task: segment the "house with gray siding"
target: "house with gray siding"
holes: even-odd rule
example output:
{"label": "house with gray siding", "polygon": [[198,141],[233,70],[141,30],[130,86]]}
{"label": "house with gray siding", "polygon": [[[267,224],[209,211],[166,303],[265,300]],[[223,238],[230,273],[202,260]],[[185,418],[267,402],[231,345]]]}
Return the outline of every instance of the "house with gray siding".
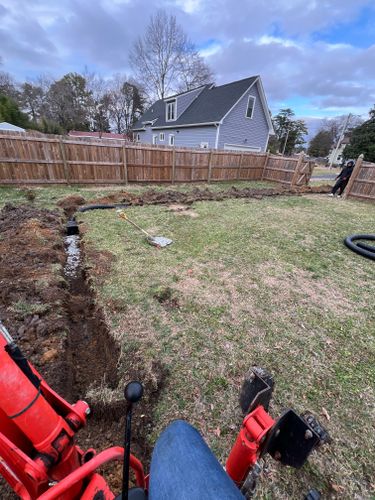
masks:
{"label": "house with gray siding", "polygon": [[133,128],[134,140],[139,143],[182,147],[219,149],[262,152],[266,151],[270,134],[274,134],[271,118],[260,76],[255,76],[220,86],[212,84],[204,85],[198,88],[158,100],[142,115]]}

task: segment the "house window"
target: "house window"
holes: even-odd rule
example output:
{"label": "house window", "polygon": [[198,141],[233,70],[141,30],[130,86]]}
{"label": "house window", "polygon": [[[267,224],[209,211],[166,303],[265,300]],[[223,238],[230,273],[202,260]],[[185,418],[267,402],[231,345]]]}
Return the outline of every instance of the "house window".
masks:
{"label": "house window", "polygon": [[246,117],[251,119],[253,116],[254,109],[255,105],[255,97],[251,96],[249,96],[246,113]]}
{"label": "house window", "polygon": [[166,103],[166,121],[172,121],[176,120],[176,100],[174,100]]}
{"label": "house window", "polygon": [[159,135],[159,140],[161,141],[165,141],[165,135],[162,131]]}
{"label": "house window", "polygon": [[174,146],[175,142],[175,136],[172,134],[170,134],[169,137],[169,144],[170,146]]}
{"label": "house window", "polygon": [[208,149],[209,145],[208,142],[201,142],[200,144],[200,148],[204,149]]}
{"label": "house window", "polygon": [[136,136],[136,141],[139,142],[140,142],[140,133],[137,133]]}
{"label": "house window", "polygon": [[152,138],[152,144],[155,145],[157,144],[157,136],[155,133]]}

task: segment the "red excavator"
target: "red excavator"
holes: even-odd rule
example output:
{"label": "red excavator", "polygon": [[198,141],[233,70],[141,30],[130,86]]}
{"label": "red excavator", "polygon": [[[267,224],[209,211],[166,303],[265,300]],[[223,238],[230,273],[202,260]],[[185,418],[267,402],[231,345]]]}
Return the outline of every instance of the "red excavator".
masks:
{"label": "red excavator", "polygon": [[[43,378],[25,357],[2,323],[0,323],[0,473],[19,497],[24,500],[77,500],[148,499],[149,478],[145,473],[142,463],[130,453],[130,444],[132,405],[142,397],[143,389],[139,382],[130,382],[125,389],[127,404],[124,448],[115,446],[98,453],[93,449],[83,450],[76,443],[76,434],[86,423],[90,410],[88,404],[82,400],[71,405],[52,390]],[[240,399],[241,407],[246,415],[236,440],[226,462],[225,471],[246,498],[254,494],[257,477],[260,471],[259,460],[267,453],[282,464],[298,468],[304,464],[312,450],[330,439],[328,434],[311,414],[298,415],[292,410],[286,411],[278,420],[274,420],[267,412],[273,388],[273,378],[262,368],[253,368],[243,385]],[[117,496],[110,488],[104,477],[97,471],[102,465],[112,461],[123,461],[123,491]],[[134,472],[136,487],[129,488],[129,469]],[[306,498],[319,498],[316,490],[312,490]]]}

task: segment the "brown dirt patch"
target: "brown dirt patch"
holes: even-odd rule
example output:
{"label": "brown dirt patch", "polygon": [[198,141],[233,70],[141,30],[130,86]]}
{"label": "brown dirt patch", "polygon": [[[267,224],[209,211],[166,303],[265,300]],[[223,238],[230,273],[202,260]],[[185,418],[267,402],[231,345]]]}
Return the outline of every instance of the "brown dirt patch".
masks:
{"label": "brown dirt patch", "polygon": [[190,206],[177,204],[173,204],[168,206],[168,211],[172,212],[179,216],[187,216],[192,218],[196,218],[200,216],[199,215],[198,213],[193,211]]}
{"label": "brown dirt patch", "polygon": [[65,259],[64,248],[62,242],[62,223],[60,214],[27,206],[15,207],[7,204],[0,213],[0,299],[0,317],[10,332],[15,338],[26,355],[30,356],[37,369],[42,371],[48,383],[52,384],[57,390],[61,390],[65,385],[67,369],[63,358],[54,359],[53,366],[48,361],[51,351],[62,351],[68,329],[63,306],[67,296],[66,284],[60,275]]}
{"label": "brown dirt patch", "polygon": [[118,191],[99,199],[90,200],[88,204],[127,204],[137,206],[159,204],[177,205],[182,206],[190,205],[197,201],[219,201],[230,198],[254,198],[259,199],[270,196],[289,195],[298,195],[306,193],[326,193],[331,190],[331,186],[306,186],[292,189],[287,187],[267,188],[260,189],[254,188],[246,188],[240,189],[233,186],[229,190],[216,191],[212,191],[208,188],[203,189],[195,188],[188,192],[181,192],[173,190],[157,191],[152,189],[147,191],[140,195],[136,195],[125,191]]}
{"label": "brown dirt patch", "polygon": [[85,200],[83,196],[79,195],[71,195],[57,201],[57,205],[62,208],[64,209],[65,213],[69,216],[73,214],[77,209],[80,206],[85,204]]}

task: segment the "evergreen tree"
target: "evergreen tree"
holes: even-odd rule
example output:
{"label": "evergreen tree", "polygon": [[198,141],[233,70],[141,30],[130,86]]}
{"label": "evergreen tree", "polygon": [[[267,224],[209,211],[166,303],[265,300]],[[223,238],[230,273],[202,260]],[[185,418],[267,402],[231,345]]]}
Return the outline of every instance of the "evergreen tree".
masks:
{"label": "evergreen tree", "polygon": [[364,154],[364,158],[366,161],[375,162],[375,107],[369,111],[370,119],[365,122],[361,125],[353,130],[352,133],[350,144],[346,146],[343,153],[345,158],[357,158],[360,154]]}

